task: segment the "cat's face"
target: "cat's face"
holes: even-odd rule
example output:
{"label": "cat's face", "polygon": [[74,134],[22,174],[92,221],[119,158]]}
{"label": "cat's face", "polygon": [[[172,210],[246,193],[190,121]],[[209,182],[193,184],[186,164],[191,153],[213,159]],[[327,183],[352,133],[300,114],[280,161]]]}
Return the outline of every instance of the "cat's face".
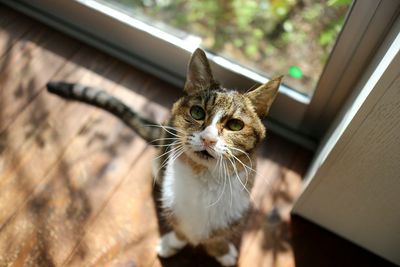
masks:
{"label": "cat's face", "polygon": [[185,95],[174,104],[172,111],[172,120],[186,154],[202,165],[217,161],[220,157],[229,158],[235,156],[239,158],[252,152],[257,145],[265,136],[265,128],[261,121],[261,117],[265,116],[275,96],[280,83],[280,78],[272,80],[268,83],[248,93],[242,94],[236,91],[231,91],[221,88],[214,80],[207,60],[203,51],[196,50],[189,64],[187,80],[185,86]]}
{"label": "cat's face", "polygon": [[244,152],[248,153],[254,149],[260,140],[264,139],[265,133],[265,129],[260,119],[252,107],[251,102],[242,95],[235,91],[215,90],[203,91],[193,95],[186,96],[176,103],[173,109],[173,118],[174,125],[177,129],[178,135],[182,135],[182,141],[185,145],[188,153],[193,158],[197,158],[201,161],[215,160],[224,155],[227,156],[231,153],[238,156]]}

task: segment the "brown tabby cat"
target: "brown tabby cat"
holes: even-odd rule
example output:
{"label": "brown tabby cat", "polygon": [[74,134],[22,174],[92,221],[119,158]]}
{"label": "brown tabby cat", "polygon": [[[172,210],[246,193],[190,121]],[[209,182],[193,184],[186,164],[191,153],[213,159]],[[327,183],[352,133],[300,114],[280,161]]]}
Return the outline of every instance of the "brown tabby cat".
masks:
{"label": "brown tabby cat", "polygon": [[161,186],[162,206],[173,230],[162,236],[157,247],[157,252],[160,257],[171,257],[186,245],[203,245],[208,253],[215,258],[224,266],[230,266],[236,264],[237,250],[230,241],[234,232],[243,223],[250,205],[250,193],[255,177],[255,152],[257,145],[265,138],[265,129],[261,120],[267,113],[276,95],[281,81],[281,76],[245,94],[223,88],[214,79],[207,59],[202,49],[197,49],[190,59],[183,96],[173,105],[171,119],[167,124],[157,127],[145,127],[154,123],[140,116],[117,99],[102,91],[89,87],[58,82],[52,82],[48,84],[49,91],[64,97],[81,101],[106,109],[120,118],[146,140],[158,145],[162,148],[153,166],[153,173],[156,180]]}

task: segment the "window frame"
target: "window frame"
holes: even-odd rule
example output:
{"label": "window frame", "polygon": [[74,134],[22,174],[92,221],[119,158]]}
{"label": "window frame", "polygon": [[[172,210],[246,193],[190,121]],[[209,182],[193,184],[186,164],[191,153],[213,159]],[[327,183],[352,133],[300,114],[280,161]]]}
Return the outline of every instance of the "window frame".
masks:
{"label": "window frame", "polygon": [[[399,11],[400,1],[386,0],[355,0],[349,12],[345,23],[319,81],[313,97],[309,97],[283,85],[280,87],[279,94],[270,112],[267,123],[269,128],[310,149],[315,149],[318,143],[326,132],[347,96],[351,93],[355,83],[366,67],[387,33]],[[189,34],[184,38],[179,38],[129,16],[94,0],[57,1],[51,0],[16,0],[12,1],[0,0],[1,2],[21,11],[116,57],[146,71],[179,87],[183,87],[186,71],[186,66],[191,53],[199,44],[198,40]],[[219,56],[207,53],[215,75],[226,87],[241,89],[251,88],[254,84],[269,81],[265,77]],[[349,71],[358,75],[340,75]],[[344,66],[341,62],[346,62],[350,64]]]}
{"label": "window frame", "polygon": [[400,13],[400,1],[386,0],[355,0],[353,4],[342,30],[330,55],[330,57],[321,75],[315,91],[300,127],[300,131],[305,134],[321,140],[327,132],[332,123],[339,113],[346,100],[350,96],[361,77],[366,70],[393,26]]}

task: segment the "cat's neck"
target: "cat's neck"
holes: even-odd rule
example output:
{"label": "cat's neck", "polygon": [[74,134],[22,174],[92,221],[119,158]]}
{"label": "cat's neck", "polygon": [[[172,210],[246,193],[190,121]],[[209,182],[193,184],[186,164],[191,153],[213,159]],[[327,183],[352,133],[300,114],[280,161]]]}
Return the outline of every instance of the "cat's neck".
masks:
{"label": "cat's neck", "polygon": [[211,166],[207,166],[203,164],[201,164],[197,162],[191,157],[185,153],[184,153],[179,157],[179,161],[180,160],[192,169],[193,173],[197,174],[198,175],[208,171],[210,171]]}

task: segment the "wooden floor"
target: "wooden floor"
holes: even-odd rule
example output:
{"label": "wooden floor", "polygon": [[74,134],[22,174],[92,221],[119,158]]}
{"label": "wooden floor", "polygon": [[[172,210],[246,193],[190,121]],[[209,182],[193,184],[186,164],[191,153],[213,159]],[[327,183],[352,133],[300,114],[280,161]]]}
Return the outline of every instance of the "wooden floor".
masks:
{"label": "wooden floor", "polygon": [[[160,122],[168,117],[168,110],[172,103],[179,95],[179,90],[155,78],[10,9],[0,5],[0,266],[219,266],[199,248],[186,248],[176,256],[167,260],[159,260],[154,251],[162,224],[157,219],[157,203],[154,199],[150,166],[155,151],[114,117],[100,110],[81,104],[64,101],[45,92],[45,83],[51,80],[62,80],[103,87],[150,117]],[[311,159],[311,153],[271,133],[260,149],[257,181],[252,196],[255,208],[240,241],[240,251],[239,266],[295,266],[295,259],[291,243],[289,210],[301,187],[301,179]],[[271,211],[273,207],[280,207],[281,218]]]}

